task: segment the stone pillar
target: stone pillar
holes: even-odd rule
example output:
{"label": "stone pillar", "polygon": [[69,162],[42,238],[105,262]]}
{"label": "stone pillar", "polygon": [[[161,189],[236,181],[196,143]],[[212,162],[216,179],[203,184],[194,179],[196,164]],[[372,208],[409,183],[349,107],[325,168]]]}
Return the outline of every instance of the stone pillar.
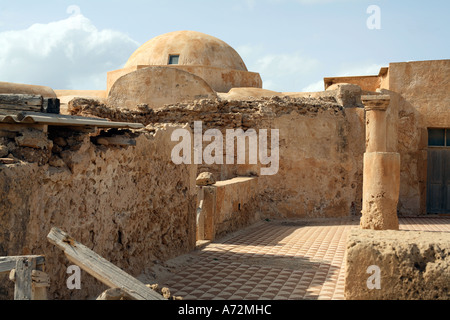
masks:
{"label": "stone pillar", "polygon": [[362,101],[365,106],[366,118],[366,153],[375,152],[386,152],[387,148],[386,125],[386,110],[389,105],[390,101],[390,95],[385,95],[379,96],[376,95],[372,96],[361,96]]}
{"label": "stone pillar", "polygon": [[203,187],[204,193],[203,204],[202,209],[204,217],[204,225],[203,230],[204,233],[203,240],[208,240],[212,241],[215,239],[216,231],[216,198],[217,188],[214,186],[207,186]]}
{"label": "stone pillar", "polygon": [[397,207],[399,195],[400,181],[400,154],[391,152],[373,152],[364,154],[363,198],[361,225],[362,229],[387,230],[398,230],[399,226],[397,212]]}
{"label": "stone pillar", "polygon": [[362,216],[360,225],[362,229],[387,230],[398,230],[399,226],[397,212],[397,206],[399,197],[400,181],[400,154],[392,152],[386,152],[387,145],[386,142],[386,111],[390,101],[390,97],[385,95],[376,95],[372,96],[361,96],[362,101],[365,106],[366,116],[366,152],[364,156],[363,189],[363,197]]}

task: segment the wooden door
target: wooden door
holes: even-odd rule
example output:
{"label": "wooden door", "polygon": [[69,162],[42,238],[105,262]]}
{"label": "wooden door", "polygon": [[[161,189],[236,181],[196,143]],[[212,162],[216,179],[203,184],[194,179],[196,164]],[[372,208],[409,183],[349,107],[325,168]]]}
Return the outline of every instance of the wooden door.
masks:
{"label": "wooden door", "polygon": [[428,152],[427,195],[427,213],[450,213],[450,148],[429,148]]}

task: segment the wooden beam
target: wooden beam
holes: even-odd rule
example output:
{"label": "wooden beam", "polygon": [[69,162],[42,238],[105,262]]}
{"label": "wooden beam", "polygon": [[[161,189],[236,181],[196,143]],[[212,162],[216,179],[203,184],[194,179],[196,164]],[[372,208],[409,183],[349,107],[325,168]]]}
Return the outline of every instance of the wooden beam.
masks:
{"label": "wooden beam", "polygon": [[120,288],[133,298],[139,300],[166,300],[165,298],[138,280],[111,263],[71,237],[66,233],[58,228],[53,227],[47,237],[48,241],[63,250],[67,258],[73,263],[77,265],[85,271],[96,278],[103,283],[112,288]]}
{"label": "wooden beam", "polygon": [[11,270],[13,270],[16,266],[16,264],[19,259],[28,258],[35,258],[36,260],[36,265],[39,266],[43,266],[45,263],[45,257],[43,256],[32,255],[30,256],[16,256],[0,257],[0,275],[3,274],[9,274]]}
{"label": "wooden beam", "polygon": [[110,288],[102,293],[96,300],[135,300],[132,298],[123,290],[119,288]]}
{"label": "wooden beam", "polygon": [[41,112],[41,106],[21,106],[2,104],[0,102],[0,110],[4,111],[5,113],[24,112],[28,111],[37,112]]}
{"label": "wooden beam", "polygon": [[43,103],[43,97],[39,95],[16,94],[0,94],[0,105],[5,105],[20,106],[24,107],[25,106],[39,106],[39,110]]}
{"label": "wooden beam", "polygon": [[41,112],[43,105],[43,97],[38,95],[13,94],[0,94],[0,114],[12,115],[16,114],[20,112]]}

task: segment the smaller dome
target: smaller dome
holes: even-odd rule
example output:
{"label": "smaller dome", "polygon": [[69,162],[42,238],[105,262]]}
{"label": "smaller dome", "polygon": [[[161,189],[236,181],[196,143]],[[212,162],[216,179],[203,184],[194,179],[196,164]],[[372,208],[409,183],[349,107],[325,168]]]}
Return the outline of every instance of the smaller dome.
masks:
{"label": "smaller dome", "polygon": [[244,71],[248,71],[244,62],[238,53],[230,46],[222,40],[206,34],[194,31],[177,31],[158,36],[147,42],[135,51],[126,63],[125,68],[141,65],[164,65],[175,64],[189,66],[205,66]]}

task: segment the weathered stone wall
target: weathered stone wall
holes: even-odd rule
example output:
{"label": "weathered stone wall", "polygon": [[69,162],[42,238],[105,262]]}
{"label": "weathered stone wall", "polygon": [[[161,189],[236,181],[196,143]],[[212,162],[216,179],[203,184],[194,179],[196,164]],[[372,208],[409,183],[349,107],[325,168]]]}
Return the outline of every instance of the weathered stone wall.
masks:
{"label": "weathered stone wall", "polygon": [[427,187],[427,128],[450,128],[450,81],[448,75],[450,71],[450,59],[437,60],[390,63],[388,70],[382,70],[378,76],[345,77],[325,78],[325,85],[327,89],[335,84],[342,83],[349,83],[358,85],[364,90],[373,91],[380,91],[391,96],[391,104],[387,111],[387,140],[389,152],[399,152],[401,156],[401,184],[398,211],[400,215],[423,215],[427,213],[426,207]]}
{"label": "weathered stone wall", "polygon": [[[196,166],[175,165],[171,162],[170,153],[172,143],[170,139],[171,133],[176,127],[168,126],[157,128],[149,128],[140,132],[128,133],[128,137],[136,140],[136,146],[121,147],[96,145],[95,138],[88,134],[60,129],[50,128],[49,139],[40,137],[44,143],[30,147],[19,147],[15,141],[24,141],[20,134],[3,132],[3,147],[8,149],[9,156],[17,159],[17,164],[0,166],[0,256],[31,254],[46,255],[46,270],[53,282],[48,292],[51,299],[83,299],[97,297],[106,287],[83,271],[81,281],[82,289],[70,291],[66,286],[66,268],[71,264],[59,249],[49,243],[46,237],[52,227],[57,226],[85,245],[135,277],[146,272],[157,260],[162,261],[190,251],[195,247],[195,219],[196,197],[195,184]],[[11,298],[13,284],[8,280],[0,279],[0,299]],[[103,135],[125,133],[113,130]]]}
{"label": "weathered stone wall", "polygon": [[198,172],[212,172],[218,181],[231,179],[238,176],[258,176],[259,201],[264,215],[281,217],[327,217],[346,216],[360,213],[362,197],[362,159],[365,147],[364,110],[359,105],[342,107],[330,91],[326,96],[319,98],[287,98],[274,97],[243,101],[221,100],[204,100],[167,106],[159,110],[150,110],[145,106],[141,106],[141,112],[114,109],[100,103],[84,100],[73,101],[70,107],[71,113],[82,115],[94,115],[122,121],[135,121],[143,123],[188,123],[193,130],[193,121],[203,121],[203,130],[214,128],[219,129],[225,137],[226,129],[256,129],[278,129],[280,134],[280,165],[278,173],[272,176],[260,176],[261,164],[255,165],[198,165]]}
{"label": "weathered stone wall", "polygon": [[360,86],[363,90],[370,91],[374,92],[379,87],[381,79],[377,76],[351,76],[347,77],[332,77],[324,79],[325,85],[325,89],[327,89],[331,86],[335,84],[342,83],[351,83]]}
{"label": "weathered stone wall", "polygon": [[348,237],[347,244],[346,279],[345,284],[345,297],[349,300],[434,300],[441,299],[446,300],[450,299],[450,234],[445,232],[401,231],[380,231],[353,229]]}
{"label": "weathered stone wall", "polygon": [[119,108],[133,109],[137,105],[136,101],[147,104],[150,108],[157,109],[162,107],[166,104],[175,103],[179,101],[192,100],[204,98],[213,99],[217,96],[216,93],[205,80],[189,72],[175,68],[171,68],[151,66],[127,74],[118,79],[114,84],[108,94],[108,103]]}
{"label": "weathered stone wall", "polygon": [[404,63],[391,63],[389,67],[388,88],[393,95],[398,113],[398,151],[401,156],[401,183],[399,205],[399,213],[405,215],[413,215],[426,214],[427,155],[427,128],[450,128],[450,81],[448,75],[450,71],[450,60],[439,60],[437,61],[423,61]]}
{"label": "weathered stone wall", "polygon": [[265,123],[272,128],[280,130],[280,167],[277,175],[271,176],[260,176],[259,180],[262,200],[265,204],[261,208],[265,214],[286,217],[329,217],[348,216],[352,214],[360,214],[361,209],[362,171],[362,158],[364,151],[364,110],[359,108],[337,109],[326,109],[318,108],[316,112],[309,112],[295,111],[275,118]]}

